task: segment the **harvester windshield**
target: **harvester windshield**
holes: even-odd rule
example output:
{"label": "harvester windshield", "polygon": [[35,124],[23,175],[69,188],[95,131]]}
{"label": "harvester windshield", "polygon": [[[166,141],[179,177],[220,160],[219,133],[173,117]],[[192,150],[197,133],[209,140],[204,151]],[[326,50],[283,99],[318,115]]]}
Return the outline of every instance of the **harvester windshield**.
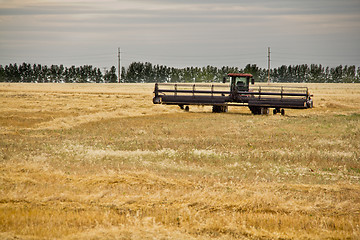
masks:
{"label": "harvester windshield", "polygon": [[249,89],[250,82],[253,76],[250,74],[232,73],[227,75],[231,78],[231,91],[248,91]]}

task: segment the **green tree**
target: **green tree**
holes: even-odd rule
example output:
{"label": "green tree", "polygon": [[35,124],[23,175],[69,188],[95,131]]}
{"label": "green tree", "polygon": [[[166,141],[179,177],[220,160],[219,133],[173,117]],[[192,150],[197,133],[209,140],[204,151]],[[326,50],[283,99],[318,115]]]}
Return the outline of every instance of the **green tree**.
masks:
{"label": "green tree", "polygon": [[154,74],[152,64],[148,62],[147,61],[144,65],[143,70],[141,73],[143,81],[141,82],[148,82],[146,83],[153,82],[154,82]]}
{"label": "green tree", "polygon": [[47,66],[45,64],[43,67],[42,65],[41,74],[40,72],[41,80],[44,84],[45,83],[49,82],[49,78],[50,72]]}
{"label": "green tree", "polygon": [[6,82],[5,71],[5,70],[1,64],[0,66],[0,82]]}
{"label": "green tree", "polygon": [[350,66],[345,65],[347,66],[344,67],[343,74],[343,82],[348,83],[354,83],[356,78],[356,67],[354,65]]}
{"label": "green tree", "polygon": [[315,82],[313,83],[324,82],[325,80],[324,74],[324,70],[322,66],[323,65],[312,64],[310,66],[309,78],[309,82]]}
{"label": "green tree", "polygon": [[126,70],[124,66],[121,68],[121,79],[122,83],[126,82]]}
{"label": "green tree", "polygon": [[143,82],[145,81],[144,72],[145,65],[143,63],[139,62],[134,62],[130,64],[127,71],[126,72],[126,78],[127,82],[139,82],[137,83]]}
{"label": "green tree", "polygon": [[105,82],[110,83],[116,83],[117,81],[116,69],[115,66],[112,66],[110,70],[111,71],[106,71],[105,76],[104,74],[104,78]]}
{"label": "green tree", "polygon": [[51,65],[50,70],[50,81],[53,83],[58,82],[58,68],[60,68],[56,65]]}
{"label": "green tree", "polygon": [[243,71],[244,73],[248,73],[252,74],[255,80],[258,81],[260,76],[260,71],[259,66],[258,68],[256,64],[247,64]]}
{"label": "green tree", "polygon": [[42,68],[40,64],[33,64],[32,70],[33,76],[33,81],[37,83],[41,82],[42,81],[41,76],[41,68]]}
{"label": "green tree", "polygon": [[64,68],[63,64],[61,64],[58,69],[57,76],[57,80],[58,82],[62,82],[65,80],[63,80],[65,68]]}
{"label": "green tree", "polygon": [[331,68],[330,72],[331,76],[331,80],[333,81],[330,81],[334,83],[338,83],[342,82],[343,74],[343,66],[341,65],[338,66],[334,68]]}
{"label": "green tree", "polygon": [[16,63],[15,64],[11,64],[7,67],[5,67],[5,70],[7,78],[9,82],[20,82],[21,80],[21,76],[19,70],[19,69]]}
{"label": "green tree", "polygon": [[180,80],[180,73],[179,69],[173,68],[171,68],[170,73],[170,82],[179,82]]}
{"label": "green tree", "polygon": [[32,70],[31,65],[24,62],[19,67],[20,81],[23,82],[33,82],[33,74]]}
{"label": "green tree", "polygon": [[287,77],[287,66],[285,65],[281,65],[283,66],[279,67],[277,72],[278,74],[278,78],[277,76],[278,82],[287,82],[286,75]]}

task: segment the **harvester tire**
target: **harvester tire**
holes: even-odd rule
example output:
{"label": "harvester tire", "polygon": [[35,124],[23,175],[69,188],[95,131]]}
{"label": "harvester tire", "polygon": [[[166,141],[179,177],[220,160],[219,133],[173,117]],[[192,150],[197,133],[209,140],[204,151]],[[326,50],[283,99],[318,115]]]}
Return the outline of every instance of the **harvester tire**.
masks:
{"label": "harvester tire", "polygon": [[261,108],[260,107],[250,106],[249,107],[249,108],[252,113],[252,114],[257,115],[261,114]]}
{"label": "harvester tire", "polygon": [[221,111],[221,106],[215,105],[213,105],[212,108],[212,112],[215,113],[220,113]]}
{"label": "harvester tire", "polygon": [[269,108],[265,107],[261,107],[260,110],[260,114],[263,115],[268,115],[269,113]]}

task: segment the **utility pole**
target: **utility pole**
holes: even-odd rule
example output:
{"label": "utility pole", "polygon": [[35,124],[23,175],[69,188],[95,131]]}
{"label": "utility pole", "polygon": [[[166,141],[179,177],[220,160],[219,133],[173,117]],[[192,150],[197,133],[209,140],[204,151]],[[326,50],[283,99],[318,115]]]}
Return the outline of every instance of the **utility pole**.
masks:
{"label": "utility pole", "polygon": [[270,56],[271,50],[270,52],[270,47],[268,47],[268,84],[270,84],[270,63],[271,59],[270,61]]}
{"label": "utility pole", "polygon": [[121,81],[121,55],[120,46],[118,49],[118,83],[122,82]]}

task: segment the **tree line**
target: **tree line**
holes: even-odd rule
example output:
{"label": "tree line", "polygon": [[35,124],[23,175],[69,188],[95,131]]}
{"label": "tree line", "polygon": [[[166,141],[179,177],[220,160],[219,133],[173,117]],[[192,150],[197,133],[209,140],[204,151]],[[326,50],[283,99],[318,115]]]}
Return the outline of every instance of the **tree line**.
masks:
{"label": "tree line", "polygon": [[[124,67],[122,76],[123,82],[208,82],[221,82],[228,73],[251,73],[257,82],[266,82],[268,79],[268,69],[258,67],[256,64],[247,64],[245,68],[231,67],[223,67],[219,68],[210,66],[200,68],[198,67],[189,67],[180,69],[176,68],[171,68],[160,65],[152,65],[151,63],[134,62],[129,65],[127,71]],[[319,83],[360,83],[360,67],[356,68],[355,65],[349,66],[345,65],[345,66],[340,65],[332,68],[316,64],[307,65],[306,63],[301,65],[282,65],[281,67],[270,69],[270,78],[271,82],[302,82],[306,83],[310,82]]]}
{"label": "tree line", "polygon": [[[193,67],[179,68],[169,67],[162,65],[154,65],[148,62],[132,62],[128,68],[122,67],[121,82],[130,83],[169,82],[222,82],[224,77],[229,73],[252,73],[257,82],[266,82],[268,78],[268,70],[264,68],[260,68],[255,64],[247,64],[244,68],[224,66],[220,68],[211,66],[201,67]],[[12,64],[4,66],[0,65],[0,82],[22,82],[45,83],[117,83],[118,79],[115,66],[113,66],[108,70],[103,71],[90,65],[65,67],[62,65],[52,65],[49,67],[45,65],[24,63],[20,65]],[[270,69],[270,78],[271,82],[302,82],[306,83],[310,82],[319,83],[360,83],[360,67],[341,65],[331,68],[316,64],[303,64],[301,65],[283,65],[277,68]]]}
{"label": "tree line", "polygon": [[0,82],[4,82],[47,83],[87,83],[92,82],[96,83],[105,82],[117,82],[116,69],[113,65],[110,70],[106,70],[104,74],[99,68],[94,67],[90,65],[86,65],[78,67],[73,66],[69,67],[65,67],[62,65],[52,65],[49,67],[46,65],[36,64],[30,65],[32,64],[24,63],[19,65],[15,64],[9,64],[4,67],[0,64]]}

